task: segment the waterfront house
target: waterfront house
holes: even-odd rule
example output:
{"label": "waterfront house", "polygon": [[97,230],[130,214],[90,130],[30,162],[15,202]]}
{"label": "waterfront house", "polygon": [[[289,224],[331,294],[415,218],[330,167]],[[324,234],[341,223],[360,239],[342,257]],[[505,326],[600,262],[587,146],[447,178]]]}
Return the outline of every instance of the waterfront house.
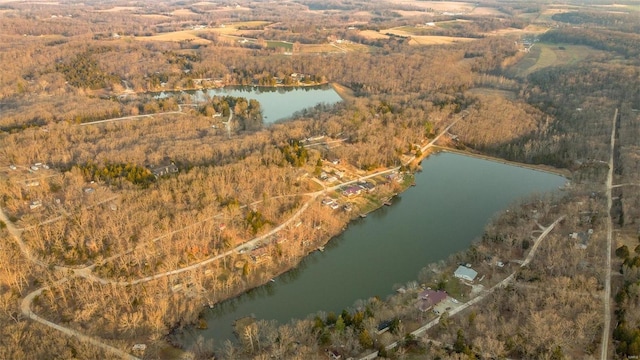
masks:
{"label": "waterfront house", "polygon": [[358,186],[353,185],[346,187],[343,191],[343,195],[349,197],[356,195],[359,195],[362,189],[362,188]]}
{"label": "waterfront house", "polygon": [[419,294],[418,301],[417,305],[419,310],[423,312],[427,311],[442,301],[446,299],[448,295],[445,291],[439,290],[426,289]]}
{"label": "waterfront house", "polygon": [[477,276],[478,275],[476,271],[471,268],[466,266],[460,265],[456,270],[454,273],[454,276],[463,280],[470,281],[468,282],[473,282]]}
{"label": "waterfront house", "polygon": [[359,182],[358,185],[360,188],[368,192],[373,192],[371,191],[375,190],[375,186],[373,183],[367,182]]}

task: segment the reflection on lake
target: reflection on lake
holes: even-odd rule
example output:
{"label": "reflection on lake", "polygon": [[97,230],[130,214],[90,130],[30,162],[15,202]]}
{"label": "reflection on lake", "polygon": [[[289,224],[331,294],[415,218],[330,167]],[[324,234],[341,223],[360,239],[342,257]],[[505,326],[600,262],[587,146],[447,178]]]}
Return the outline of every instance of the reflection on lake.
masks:
{"label": "reflection on lake", "polygon": [[228,86],[221,88],[179,92],[163,92],[156,96],[160,98],[172,95],[187,93],[193,95],[193,101],[198,102],[205,101],[207,97],[220,96],[224,96],[243,97],[249,99],[255,99],[260,103],[263,111],[263,120],[266,125],[281,120],[289,118],[295,113],[315,106],[321,104],[332,105],[343,101],[336,91],[329,85],[322,85],[320,86],[296,87],[268,87],[246,86]]}
{"label": "reflection on lake", "polygon": [[442,153],[431,156],[422,163],[423,171],[416,174],[416,185],[393,199],[393,205],[380,208],[367,217],[350,223],[346,231],[329,242],[323,252],[315,252],[303,260],[299,267],[277,278],[272,282],[229,301],[224,302],[205,312],[209,330],[188,330],[184,340],[187,345],[198,335],[213,340],[218,347],[225,339],[233,339],[232,324],[236,319],[248,316],[284,323],[293,318],[303,318],[320,310],[338,312],[353,305],[356,300],[379,296],[383,298],[391,294],[393,285],[416,279],[420,269],[430,263],[439,261],[467,248],[483,231],[490,218],[516,200],[535,193],[546,192],[557,189],[566,182],[561,176],[496,162],[449,153]]}

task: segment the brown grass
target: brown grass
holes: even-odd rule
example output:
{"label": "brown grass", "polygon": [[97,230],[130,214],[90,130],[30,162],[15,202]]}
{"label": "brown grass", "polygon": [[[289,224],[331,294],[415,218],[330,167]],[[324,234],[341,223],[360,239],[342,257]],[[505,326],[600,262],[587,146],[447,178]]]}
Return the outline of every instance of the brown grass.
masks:
{"label": "brown grass", "polygon": [[178,9],[171,12],[171,15],[176,16],[197,16],[199,15],[195,13],[189,9],[186,9],[182,8],[184,9]]}
{"label": "brown grass", "polygon": [[504,13],[499,10],[495,8],[487,7],[475,7],[470,13],[470,14],[475,15],[487,16],[500,15],[504,15]]}
{"label": "brown grass", "polygon": [[171,42],[192,41],[192,43],[197,44],[203,45],[212,43],[211,41],[201,38],[196,35],[197,31],[187,30],[179,31],[167,33],[160,34],[152,36],[144,37],[135,37],[136,40],[143,41],[158,41]]}
{"label": "brown grass", "polygon": [[359,36],[360,35],[367,39],[374,39],[372,40],[379,39],[387,39],[390,37],[389,36],[373,30],[364,30],[359,32]]}
{"label": "brown grass", "polygon": [[300,52],[305,53],[329,53],[342,52],[341,50],[336,47],[331,45],[332,44],[305,44],[300,46]]}
{"label": "brown grass", "polygon": [[426,9],[433,9],[434,11],[447,12],[462,12],[460,11],[468,12],[472,10],[474,6],[472,3],[459,2],[449,1],[426,1],[404,0],[388,0],[388,2],[392,4],[405,5],[409,5],[414,7],[418,7]]}
{"label": "brown grass", "polygon": [[[601,53],[601,51],[585,46],[562,44],[552,44],[536,43],[530,53],[526,54],[512,69],[520,76],[525,76],[537,70],[551,66],[568,65],[581,61],[595,54]],[[560,50],[561,46],[564,50]]]}
{"label": "brown grass", "polygon": [[118,6],[117,6],[112,8],[104,10],[96,10],[96,12],[113,12],[130,11],[134,11],[139,9],[139,7]]}
{"label": "brown grass", "polygon": [[407,37],[411,37],[409,44],[414,45],[432,45],[449,44],[457,42],[464,42],[476,40],[472,38],[468,38],[445,36],[419,36],[413,35],[409,32],[394,28],[383,31],[386,33],[394,35]]}
{"label": "brown grass", "polygon": [[504,90],[500,90],[496,89],[479,87],[480,88],[473,88],[468,90],[467,93],[474,95],[483,95],[487,96],[500,97],[511,100],[515,100],[516,96],[515,92]]}

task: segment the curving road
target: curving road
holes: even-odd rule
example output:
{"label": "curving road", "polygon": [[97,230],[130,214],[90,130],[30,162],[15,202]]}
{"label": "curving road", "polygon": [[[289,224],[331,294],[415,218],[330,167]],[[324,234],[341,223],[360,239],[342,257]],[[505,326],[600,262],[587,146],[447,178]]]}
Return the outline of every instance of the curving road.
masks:
{"label": "curving road", "polygon": [[[515,279],[516,272],[513,273],[492,287],[473,299],[454,309],[449,312],[449,316],[453,316],[469,307],[474,305],[485,299],[489,295],[499,288],[503,288]],[[531,262],[541,242],[541,240],[545,238],[557,224],[565,218],[565,216],[561,216],[545,229],[543,233],[539,235],[535,243],[520,267],[525,267]],[[438,317],[414,331],[411,334],[417,337],[438,324],[440,320],[440,315]],[[378,353],[377,351],[360,358],[360,360],[372,360],[377,358]],[[390,350],[398,346],[398,342],[395,342],[386,346],[386,350]]]}
{"label": "curving road", "polygon": [[[337,190],[341,187],[391,172],[398,171],[400,167],[395,167],[364,176],[354,180],[339,184],[313,193],[303,194],[312,197],[302,207],[287,220],[267,233],[250,240],[235,248],[186,267],[169,271],[130,281],[124,281],[106,280],[91,273],[96,264],[80,268],[71,268],[63,266],[53,266],[56,271],[71,271],[71,275],[64,277],[50,285],[35,290],[25,296],[22,300],[20,306],[22,314],[28,318],[59,331],[65,334],[76,338],[81,341],[90,343],[123,358],[130,359],[138,359],[138,358],[119,349],[105,343],[99,339],[85,335],[77,331],[60,325],[45,319],[34,313],[31,309],[32,303],[37,296],[41,295],[43,291],[51,287],[67,281],[73,277],[80,277],[103,284],[112,284],[120,286],[127,286],[146,282],[196,269],[234,253],[240,250],[258,245],[263,240],[278,232],[295,220],[302,214],[317,197],[329,191]],[[32,255],[22,238],[22,229],[17,229],[0,207],[0,220],[5,222],[9,231],[15,239],[20,249],[28,260],[41,266],[48,267],[48,265]],[[423,152],[431,146],[466,114],[463,114],[454,121],[432,140],[422,148]],[[130,249],[124,252],[105,259],[107,261],[111,260],[140,248],[148,245],[168,235],[163,235],[146,244]],[[141,115],[81,124],[81,126],[99,123],[145,117],[150,115]],[[162,114],[178,113],[182,111],[181,106],[179,111],[163,113]],[[416,159],[414,155],[405,165]],[[177,233],[189,227],[173,231]],[[232,113],[227,123],[231,122]],[[202,221],[207,221],[217,216]]]}

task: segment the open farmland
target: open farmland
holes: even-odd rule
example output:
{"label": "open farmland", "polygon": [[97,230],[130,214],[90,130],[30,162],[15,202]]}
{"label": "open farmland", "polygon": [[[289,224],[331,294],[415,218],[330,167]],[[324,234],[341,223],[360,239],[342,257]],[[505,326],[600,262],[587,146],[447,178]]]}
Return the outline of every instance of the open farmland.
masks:
{"label": "open farmland", "polygon": [[[439,36],[419,35],[415,35],[411,32],[407,31],[402,28],[395,28],[382,31],[387,34],[403,37],[411,37],[410,45],[434,45],[449,44],[457,42],[463,42],[475,40],[476,39],[470,38],[447,36]],[[409,28],[410,30],[414,28]]]}
{"label": "open farmland", "polygon": [[389,36],[373,30],[364,30],[359,32],[359,36],[360,35],[368,39],[374,39],[372,40],[381,39],[387,39],[390,37]]}
{"label": "open farmland", "polygon": [[538,70],[549,67],[574,64],[588,58],[602,53],[602,52],[587,46],[576,45],[536,43],[526,55],[516,64],[509,70],[520,77],[524,77]]}
{"label": "open farmland", "polygon": [[472,11],[475,6],[473,3],[460,2],[448,1],[424,1],[402,0],[389,0],[388,2],[394,5],[402,6],[402,7],[406,6],[417,7],[431,10],[437,12],[468,12]]}
{"label": "open farmland", "polygon": [[198,31],[192,30],[185,30],[183,31],[178,31],[160,34],[151,36],[141,37],[135,37],[136,40],[145,41],[179,42],[186,41],[201,45],[206,44],[210,44],[212,41],[201,38],[197,35]]}

